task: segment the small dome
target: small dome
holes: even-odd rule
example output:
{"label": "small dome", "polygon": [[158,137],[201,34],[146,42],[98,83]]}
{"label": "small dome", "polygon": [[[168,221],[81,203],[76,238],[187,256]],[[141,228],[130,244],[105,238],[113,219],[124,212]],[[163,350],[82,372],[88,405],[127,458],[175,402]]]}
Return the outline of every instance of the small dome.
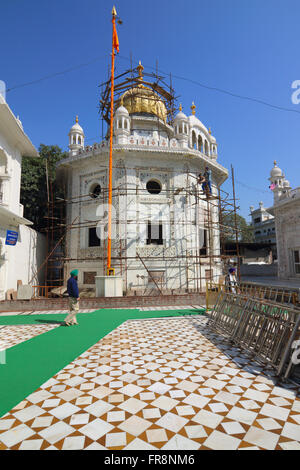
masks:
{"label": "small dome", "polygon": [[79,133],[83,135],[84,133],[82,128],[78,123],[78,116],[76,116],[76,120],[75,123],[70,130],[70,133]]}
{"label": "small dome", "polygon": [[289,188],[290,186],[290,182],[288,180],[284,180],[283,182],[283,186],[286,188]]}
{"label": "small dome", "polygon": [[117,116],[117,114],[120,115],[120,114],[128,116],[129,114],[127,109],[122,105],[118,107],[115,113]]}
{"label": "small dome", "polygon": [[198,127],[202,129],[207,133],[208,133],[208,131],[207,129],[201,121],[197,118],[195,114],[196,112],[196,107],[193,101],[191,108],[193,114],[188,117],[189,123],[191,128],[194,127]]}
{"label": "small dome", "polygon": [[282,171],[278,166],[277,168],[277,163],[278,162],[274,161],[274,166],[270,173],[271,178],[277,177],[281,177],[282,175]]}
{"label": "small dome", "polygon": [[178,114],[175,117],[175,121],[179,120],[183,120],[187,121],[188,119],[186,115],[182,112],[182,106],[180,105]]}
{"label": "small dome", "polygon": [[195,115],[192,115],[188,117],[189,123],[191,128],[194,127],[198,127],[202,129],[207,133],[208,131],[206,127],[204,125]]}

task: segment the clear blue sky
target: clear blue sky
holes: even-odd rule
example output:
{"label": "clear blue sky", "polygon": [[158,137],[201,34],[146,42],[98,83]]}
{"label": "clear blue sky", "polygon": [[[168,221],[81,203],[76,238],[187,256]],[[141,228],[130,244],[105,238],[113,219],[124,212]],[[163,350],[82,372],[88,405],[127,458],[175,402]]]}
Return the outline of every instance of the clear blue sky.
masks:
{"label": "clear blue sky", "polygon": [[[159,70],[173,75],[173,86],[186,114],[190,114],[191,103],[195,100],[197,117],[211,129],[219,144],[219,162],[230,170],[231,163],[235,169],[236,189],[242,215],[248,218],[250,204],[256,207],[261,199],[267,206],[273,204],[268,179],[275,158],[293,187],[300,186],[299,168],[300,132],[300,106],[291,102],[291,83],[300,78],[299,56],[300,46],[299,24],[300,12],[300,0],[211,0],[207,2],[199,0],[151,0],[120,0],[115,2],[118,14],[123,19],[123,25],[118,27],[121,54],[117,59],[117,73],[130,67],[130,52],[135,67],[141,59],[146,71],[152,71],[158,61]],[[6,94],[7,101],[14,113],[20,116],[26,132],[37,147],[40,143],[60,145],[65,150],[68,144],[68,133],[77,113],[89,144],[100,140],[101,124],[97,108],[100,92],[98,85],[107,78],[111,51],[111,12],[114,0],[57,0],[51,1],[29,0],[1,0],[1,64],[0,77],[11,90]],[[185,80],[174,78],[176,75],[237,94],[261,100],[296,112],[289,112],[272,108],[205,88]],[[88,62],[93,62],[86,66],[28,86],[13,88],[22,84],[57,73]],[[229,181],[223,185],[225,190],[232,191]]]}

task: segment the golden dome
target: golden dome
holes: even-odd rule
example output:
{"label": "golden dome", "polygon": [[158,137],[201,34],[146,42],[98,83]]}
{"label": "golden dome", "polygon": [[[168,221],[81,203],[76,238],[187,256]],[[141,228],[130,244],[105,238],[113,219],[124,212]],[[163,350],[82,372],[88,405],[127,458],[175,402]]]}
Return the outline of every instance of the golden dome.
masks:
{"label": "golden dome", "polygon": [[165,122],[167,118],[167,111],[166,107],[164,103],[157,93],[156,93],[151,89],[140,84],[135,87],[128,90],[121,96],[121,101],[123,101],[123,106],[127,109],[129,114],[139,113],[143,113],[152,114],[157,116]]}

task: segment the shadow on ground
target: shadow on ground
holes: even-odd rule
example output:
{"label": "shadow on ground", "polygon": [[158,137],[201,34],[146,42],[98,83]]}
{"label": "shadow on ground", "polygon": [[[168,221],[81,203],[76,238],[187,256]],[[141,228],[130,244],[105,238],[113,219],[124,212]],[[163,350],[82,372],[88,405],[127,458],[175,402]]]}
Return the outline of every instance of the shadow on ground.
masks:
{"label": "shadow on ground", "polygon": [[209,318],[207,317],[207,321],[203,322],[203,316],[202,319],[192,319],[192,324],[199,333],[207,339],[218,349],[219,349],[221,354],[225,356],[238,367],[241,371],[246,372],[255,376],[261,376],[271,381],[274,385],[289,389],[295,389],[295,396],[297,395],[298,389],[297,384],[291,381],[287,381],[283,382],[276,374],[275,369],[271,364],[263,363],[256,358],[254,354],[234,345],[234,343],[225,337],[211,329],[209,325]]}

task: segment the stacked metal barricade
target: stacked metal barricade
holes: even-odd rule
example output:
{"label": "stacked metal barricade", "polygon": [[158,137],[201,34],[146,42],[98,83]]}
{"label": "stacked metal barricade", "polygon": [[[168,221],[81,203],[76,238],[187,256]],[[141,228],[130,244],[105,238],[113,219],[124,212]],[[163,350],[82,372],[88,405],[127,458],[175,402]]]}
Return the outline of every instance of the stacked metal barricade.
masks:
{"label": "stacked metal barricade", "polygon": [[278,376],[287,378],[291,371],[292,343],[300,337],[300,311],[281,304],[277,304],[257,299],[241,294],[237,294],[221,291],[215,306],[209,314],[210,319],[209,326],[229,339],[236,345],[246,350],[251,353],[258,359],[274,367]]}
{"label": "stacked metal barricade", "polygon": [[286,288],[277,286],[271,286],[253,283],[240,282],[242,283],[237,284],[238,293],[242,293],[253,297],[262,299],[273,302],[293,305],[296,308],[300,308],[299,289]]}

